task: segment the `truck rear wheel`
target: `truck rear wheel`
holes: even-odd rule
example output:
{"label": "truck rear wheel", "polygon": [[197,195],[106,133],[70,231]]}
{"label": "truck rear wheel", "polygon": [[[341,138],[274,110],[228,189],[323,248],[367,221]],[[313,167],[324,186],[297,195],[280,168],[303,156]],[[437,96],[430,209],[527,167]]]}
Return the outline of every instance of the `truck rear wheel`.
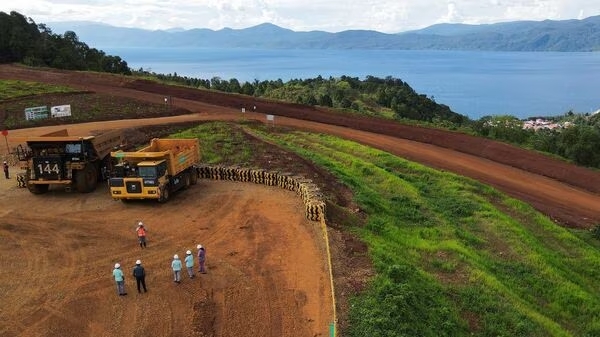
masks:
{"label": "truck rear wheel", "polygon": [[76,171],[76,187],[79,193],[87,193],[92,192],[96,188],[98,177],[98,173],[94,165],[90,163],[88,163],[83,170]]}
{"label": "truck rear wheel", "polygon": [[192,169],[192,170],[189,174],[191,178],[191,185],[193,185],[197,184],[198,179],[198,175],[196,169]]}
{"label": "truck rear wheel", "polygon": [[183,176],[184,182],[183,190],[184,188],[184,190],[188,188],[191,184],[191,179],[190,174],[186,172]]}
{"label": "truck rear wheel", "polygon": [[27,184],[27,187],[30,192],[34,194],[43,194],[49,191],[49,185],[47,184]]}

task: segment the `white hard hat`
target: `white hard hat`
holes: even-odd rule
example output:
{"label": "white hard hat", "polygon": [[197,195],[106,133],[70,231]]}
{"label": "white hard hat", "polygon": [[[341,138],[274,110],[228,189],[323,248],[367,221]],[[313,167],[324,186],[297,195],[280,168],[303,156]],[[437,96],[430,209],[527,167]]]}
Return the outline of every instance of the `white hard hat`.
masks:
{"label": "white hard hat", "polygon": [[187,250],[186,253],[187,255],[191,255],[193,253],[189,250]]}
{"label": "white hard hat", "polygon": [[173,258],[175,259],[179,259],[178,255],[176,253]]}
{"label": "white hard hat", "polygon": [[118,263],[117,263],[113,266],[116,268],[120,268],[120,264]]}
{"label": "white hard hat", "polygon": [[197,247],[197,249],[201,249],[203,246],[200,244],[198,244]]}
{"label": "white hard hat", "polygon": [[141,265],[141,260],[138,259],[136,262],[136,265]]}
{"label": "white hard hat", "polygon": [[141,221],[139,221],[138,226],[143,226],[143,222]]}

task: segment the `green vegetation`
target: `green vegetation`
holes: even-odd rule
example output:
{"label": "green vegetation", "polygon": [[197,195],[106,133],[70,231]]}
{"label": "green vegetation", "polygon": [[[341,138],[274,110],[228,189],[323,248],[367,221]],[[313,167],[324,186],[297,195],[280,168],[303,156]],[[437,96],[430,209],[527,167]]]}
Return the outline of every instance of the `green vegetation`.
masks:
{"label": "green vegetation", "polygon": [[7,100],[17,98],[42,94],[55,93],[62,93],[73,92],[74,90],[66,86],[59,86],[46,84],[37,82],[33,82],[12,80],[0,80],[0,100]]}
{"label": "green vegetation", "polygon": [[576,114],[571,111],[562,116],[544,118],[547,120],[562,126],[554,129],[540,129],[536,131],[523,128],[523,122],[512,116],[486,116],[472,123],[471,127],[477,135],[510,143],[538,151],[555,155],[568,160],[576,164],[589,167],[600,168],[600,144],[600,114],[591,115],[587,114]]}
{"label": "green vegetation", "polygon": [[80,41],[75,33],[71,31],[65,32],[62,36],[54,33],[44,24],[37,25],[31,18],[27,19],[18,12],[13,11],[9,14],[0,11],[0,63],[7,63],[18,62],[32,66],[44,66],[62,69],[75,70],[86,70],[124,74],[132,74],[126,62],[117,56],[106,55],[103,51],[92,48]]}
{"label": "green vegetation", "polygon": [[[263,126],[246,125],[254,134],[294,152],[331,172],[353,190],[356,202],[368,217],[365,224],[345,228],[360,236],[367,244],[376,274],[365,291],[351,300],[349,336],[596,336],[600,334],[600,298],[596,295],[600,290],[600,256],[598,241],[587,231],[571,231],[558,226],[528,206],[479,183],[447,173],[439,172],[374,149],[326,135],[268,129]],[[210,152],[217,153],[224,143],[236,146],[229,138],[238,131],[222,123],[203,125],[186,132],[186,136],[200,137],[205,152],[215,164],[219,162]]]}
{"label": "green vegetation", "polygon": [[[121,97],[117,97],[86,92],[76,91],[70,87],[51,85],[35,82],[7,80],[0,80],[0,128],[12,129],[52,124],[85,122],[90,121],[143,117],[155,117],[165,113],[165,106],[161,104],[154,104]],[[62,105],[69,103],[74,112],[72,116],[55,119],[34,120],[26,121],[24,113],[24,109],[29,107]]]}
{"label": "green vegetation", "polygon": [[400,120],[413,120],[430,123],[451,128],[455,128],[469,121],[467,117],[451,111],[448,106],[436,103],[432,98],[419,94],[411,88],[409,84],[399,79],[391,77],[382,78],[368,76],[363,80],[356,77],[342,76],[338,78],[329,77],[327,80],[320,76],[313,79],[294,79],[284,83],[281,79],[240,83],[236,78],[225,80],[217,77],[207,80],[169,74],[167,75],[152,73],[140,68],[133,74],[147,78],[155,78],[163,82],[238,94],[246,95],[300,104],[333,108],[352,113],[389,118]]}
{"label": "green vegetation", "polygon": [[226,164],[230,165],[247,163],[252,156],[253,150],[246,141],[244,142],[245,136],[244,132],[239,128],[233,128],[230,124],[223,122],[215,122],[207,124],[201,124],[195,128],[178,133],[175,137],[180,138],[198,138],[201,140],[202,154],[202,162],[209,164]]}

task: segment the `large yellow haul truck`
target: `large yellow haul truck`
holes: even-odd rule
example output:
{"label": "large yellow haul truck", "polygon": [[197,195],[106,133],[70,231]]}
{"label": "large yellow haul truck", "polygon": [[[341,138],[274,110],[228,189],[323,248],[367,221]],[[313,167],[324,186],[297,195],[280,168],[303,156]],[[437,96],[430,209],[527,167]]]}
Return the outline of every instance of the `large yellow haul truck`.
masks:
{"label": "large yellow haul truck", "polygon": [[136,199],[156,199],[160,202],[166,202],[174,191],[186,188],[197,183],[198,176],[197,171],[197,165],[200,159],[199,139],[160,139],[156,138],[151,140],[150,145],[134,152],[115,151],[110,154],[118,162],[113,167],[110,175],[109,184],[111,196],[116,200],[126,201]]}

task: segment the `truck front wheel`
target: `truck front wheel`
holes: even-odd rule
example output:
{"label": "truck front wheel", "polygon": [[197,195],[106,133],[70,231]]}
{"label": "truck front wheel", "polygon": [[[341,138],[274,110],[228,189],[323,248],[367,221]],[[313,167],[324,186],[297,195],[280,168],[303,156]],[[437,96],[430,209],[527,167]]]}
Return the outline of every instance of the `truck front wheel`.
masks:
{"label": "truck front wheel", "polygon": [[83,170],[78,170],[75,175],[76,181],[76,187],[79,193],[87,193],[92,192],[96,188],[98,177],[98,173],[95,167],[92,163],[88,163]]}
{"label": "truck front wheel", "polygon": [[170,197],[170,190],[168,186],[165,186],[161,188],[160,192],[160,196],[158,200],[160,203],[164,203],[167,202]]}
{"label": "truck front wheel", "polygon": [[27,184],[27,187],[29,191],[33,194],[43,194],[49,191],[49,185],[47,184]]}

